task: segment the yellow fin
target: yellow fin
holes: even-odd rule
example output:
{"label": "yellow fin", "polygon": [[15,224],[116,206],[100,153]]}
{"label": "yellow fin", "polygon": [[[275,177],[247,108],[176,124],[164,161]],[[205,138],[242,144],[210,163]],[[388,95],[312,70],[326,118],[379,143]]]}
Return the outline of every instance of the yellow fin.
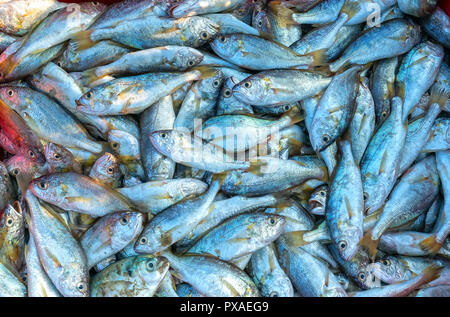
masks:
{"label": "yellow fin", "polygon": [[74,46],[78,52],[79,51],[84,50],[91,47],[95,45],[96,42],[92,41],[91,36],[93,30],[85,30],[79,32],[74,35],[73,40]]}
{"label": "yellow fin", "polygon": [[442,246],[442,244],[438,243],[435,235],[431,235],[431,236],[423,240],[420,244],[421,248],[434,254],[438,252]]}
{"label": "yellow fin", "polygon": [[379,241],[380,240],[372,240],[371,236],[372,234],[372,229],[366,233],[360,241],[359,244],[360,247],[365,249],[368,253],[372,260],[375,259],[376,254]]}
{"label": "yellow fin", "polygon": [[286,233],[283,235],[285,237],[286,241],[290,246],[297,247],[303,246],[308,244],[310,244],[303,239],[304,234],[308,231],[296,231],[292,232]]}

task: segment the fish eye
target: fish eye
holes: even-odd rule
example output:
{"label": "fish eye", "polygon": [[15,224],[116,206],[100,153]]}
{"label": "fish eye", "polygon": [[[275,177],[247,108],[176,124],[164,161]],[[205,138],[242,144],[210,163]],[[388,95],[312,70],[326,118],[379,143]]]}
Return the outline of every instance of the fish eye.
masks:
{"label": "fish eye", "polygon": [[271,217],[269,219],[269,224],[271,225],[275,225],[276,223],[276,222],[275,218]]}
{"label": "fish eye", "polygon": [[274,291],[272,291],[269,295],[269,297],[279,297],[279,296],[278,292]]}
{"label": "fish eye", "polygon": [[153,262],[154,261],[148,261],[147,264],[147,268],[151,271],[153,271],[155,266]]}
{"label": "fish eye", "polygon": [[14,221],[13,220],[11,217],[8,217],[6,221],[6,225],[7,227],[11,227],[12,226]]}
{"label": "fish eye", "polygon": [[168,134],[167,136],[167,133],[161,133],[161,137],[164,139],[167,138]]}
{"label": "fish eye", "polygon": [[386,259],[385,259],[382,261],[383,265],[388,266],[391,264],[390,260]]}
{"label": "fish eye", "polygon": [[8,90],[7,92],[8,96],[12,97],[13,95],[14,97],[14,91],[12,90]]}
{"label": "fish eye", "polygon": [[222,43],[226,42],[226,37],[224,36],[219,36],[219,41],[224,42]]}
{"label": "fish eye", "polygon": [[90,92],[86,93],[86,97],[89,99],[92,98],[92,92],[88,91]]}
{"label": "fish eye", "polygon": [[123,217],[118,221],[123,225],[124,225],[128,224],[128,220],[127,217],[123,216],[125,217]]}
{"label": "fish eye", "polygon": [[249,81],[248,81],[244,83],[244,87],[247,88],[251,88],[252,87],[252,83]]}
{"label": "fish eye", "polygon": [[362,282],[364,282],[366,278],[366,277],[365,273],[361,272],[358,274],[358,279]]}
{"label": "fish eye", "polygon": [[112,167],[110,167],[107,169],[107,173],[109,174],[113,174],[114,170]]}
{"label": "fish eye", "polygon": [[60,160],[61,159],[61,155],[60,155],[56,153],[53,155],[53,158],[56,160]]}
{"label": "fish eye", "polygon": [[288,105],[286,105],[282,108],[286,111],[288,111],[290,108],[290,106]]}
{"label": "fish eye", "polygon": [[215,80],[213,83],[213,87],[217,88],[220,84],[220,81],[219,80]]}
{"label": "fish eye", "polygon": [[326,134],[322,136],[322,140],[324,143],[328,143],[330,140],[331,139],[329,135]]}
{"label": "fish eye", "polygon": [[115,149],[119,148],[119,144],[117,142],[113,142],[115,143],[111,143],[113,144],[111,145],[113,149]]}
{"label": "fish eye", "polygon": [[194,67],[195,63],[193,60],[189,60],[191,61],[188,61],[188,66],[192,67],[193,65]]}
{"label": "fish eye", "polygon": [[13,171],[12,169],[12,174],[15,176],[19,175],[19,169],[14,169]]}
{"label": "fish eye", "polygon": [[28,155],[30,158],[34,158],[35,156],[34,152],[30,150],[28,151]]}
{"label": "fish eye", "polygon": [[99,2],[93,2],[94,7],[95,6],[98,6],[99,4]]}
{"label": "fish eye", "polygon": [[81,283],[77,285],[77,288],[80,290],[84,290],[85,286],[84,283]]}
{"label": "fish eye", "polygon": [[140,240],[140,244],[146,244],[148,240],[147,239],[146,237],[142,237]]}
{"label": "fish eye", "polygon": [[225,98],[227,98],[231,97],[232,93],[231,89],[227,88],[225,89],[223,94]]}
{"label": "fish eye", "polygon": [[38,188],[42,189],[43,190],[49,189],[48,188],[48,183],[43,181],[39,182],[38,183]]}
{"label": "fish eye", "polygon": [[369,195],[365,192],[364,191],[363,196],[364,201],[367,201],[369,197]]}
{"label": "fish eye", "polygon": [[258,23],[257,23],[260,28],[262,25],[262,20],[259,20]]}
{"label": "fish eye", "polygon": [[209,39],[209,35],[208,32],[204,31],[200,33],[200,35],[203,40],[205,40]]}
{"label": "fish eye", "polygon": [[55,63],[57,64],[57,66],[62,68],[62,63],[60,62]]}
{"label": "fish eye", "polygon": [[345,250],[347,246],[347,243],[344,241],[340,241],[339,243],[338,241],[338,245],[341,250]]}
{"label": "fish eye", "polygon": [[319,194],[320,196],[325,197],[326,195],[325,191],[320,191]]}
{"label": "fish eye", "polygon": [[383,111],[381,114],[381,116],[383,119],[387,117],[388,114],[387,111]]}

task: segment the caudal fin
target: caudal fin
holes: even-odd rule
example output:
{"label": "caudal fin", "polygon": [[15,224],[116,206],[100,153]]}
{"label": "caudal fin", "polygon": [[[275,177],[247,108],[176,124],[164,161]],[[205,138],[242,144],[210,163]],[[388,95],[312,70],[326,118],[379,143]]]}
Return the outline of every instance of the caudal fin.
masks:
{"label": "caudal fin", "polygon": [[434,104],[438,104],[441,109],[445,107],[449,99],[450,91],[445,87],[440,86],[436,84],[431,89],[429,104],[431,105]]}
{"label": "caudal fin", "polygon": [[440,249],[442,246],[442,244],[438,242],[437,243],[436,236],[434,235],[432,235],[422,241],[421,242],[420,244],[421,248],[433,254],[437,253]]}
{"label": "caudal fin", "polygon": [[94,30],[84,30],[86,31],[81,31],[75,34],[73,38],[74,48],[78,51],[84,50],[91,47],[95,45],[96,42],[91,39],[91,35],[93,31]]}
{"label": "caudal fin", "polygon": [[291,232],[283,234],[283,236],[288,244],[291,246],[296,247],[300,247],[309,244],[309,242],[306,242],[303,237],[306,232],[307,231],[293,231],[295,232]]}
{"label": "caudal fin", "polygon": [[374,260],[377,252],[377,248],[379,243],[379,240],[373,240],[372,237],[372,230],[369,230],[363,237],[359,242],[359,246],[367,251],[369,255]]}
{"label": "caudal fin", "polygon": [[434,280],[435,280],[440,277],[441,272],[443,269],[444,268],[436,265],[430,265],[422,271],[421,275],[422,275],[421,281],[422,285],[425,284],[429,283]]}

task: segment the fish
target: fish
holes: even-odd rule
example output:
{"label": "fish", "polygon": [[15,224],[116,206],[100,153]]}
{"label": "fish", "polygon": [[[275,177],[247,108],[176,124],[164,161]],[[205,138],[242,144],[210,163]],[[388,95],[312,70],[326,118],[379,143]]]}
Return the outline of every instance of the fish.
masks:
{"label": "fish", "polygon": [[99,183],[86,176],[70,172],[68,173],[57,173],[43,176],[32,181],[29,186],[30,191],[40,199],[67,211],[72,211],[82,213],[96,217],[100,217],[110,213],[122,211],[134,211],[135,208],[130,201],[118,192],[113,189]]}
{"label": "fish", "polygon": [[[35,243],[37,252],[43,268],[54,285],[63,296],[76,297],[89,297],[89,278],[86,257],[79,243],[72,235],[59,216],[51,209],[42,205],[36,197],[28,190],[25,196],[30,213],[28,224]],[[59,237],[56,239],[51,237]]]}
{"label": "fish", "polygon": [[415,0],[411,1],[399,0],[397,3],[400,10],[406,14],[411,15],[417,17],[421,17],[426,16],[430,14],[435,10],[437,6],[437,2],[432,0]]}
{"label": "fish", "polygon": [[152,255],[140,255],[138,256],[126,258],[114,263],[105,269],[93,276],[90,287],[91,297],[152,297],[157,290],[163,278],[168,271],[169,267],[168,261],[162,257],[156,257]]}
{"label": "fish", "polygon": [[252,253],[268,245],[277,239],[283,231],[285,221],[282,216],[262,213],[254,213],[250,214],[244,214],[238,215],[222,223],[207,233],[196,242],[187,252],[189,254],[207,254],[212,255],[222,260],[227,261],[236,259]]}
{"label": "fish", "polygon": [[86,256],[88,268],[91,268],[99,263],[103,260],[113,255],[125,247],[139,235],[143,228],[143,216],[141,213],[133,212],[118,212],[103,217],[88,229],[83,235],[80,240],[80,244]]}

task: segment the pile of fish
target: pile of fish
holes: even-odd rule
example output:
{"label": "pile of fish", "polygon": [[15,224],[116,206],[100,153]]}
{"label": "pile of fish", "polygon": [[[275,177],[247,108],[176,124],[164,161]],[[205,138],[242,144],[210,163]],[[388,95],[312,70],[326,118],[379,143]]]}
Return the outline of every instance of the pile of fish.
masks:
{"label": "pile of fish", "polygon": [[433,0],[308,0],[277,1],[251,0],[125,0],[109,6],[96,2],[69,4],[51,0],[0,0],[0,216],[0,296],[67,297],[156,296],[160,297],[243,296],[287,297],[344,296],[374,297],[409,296],[450,296],[450,129],[449,77],[450,19]]}

